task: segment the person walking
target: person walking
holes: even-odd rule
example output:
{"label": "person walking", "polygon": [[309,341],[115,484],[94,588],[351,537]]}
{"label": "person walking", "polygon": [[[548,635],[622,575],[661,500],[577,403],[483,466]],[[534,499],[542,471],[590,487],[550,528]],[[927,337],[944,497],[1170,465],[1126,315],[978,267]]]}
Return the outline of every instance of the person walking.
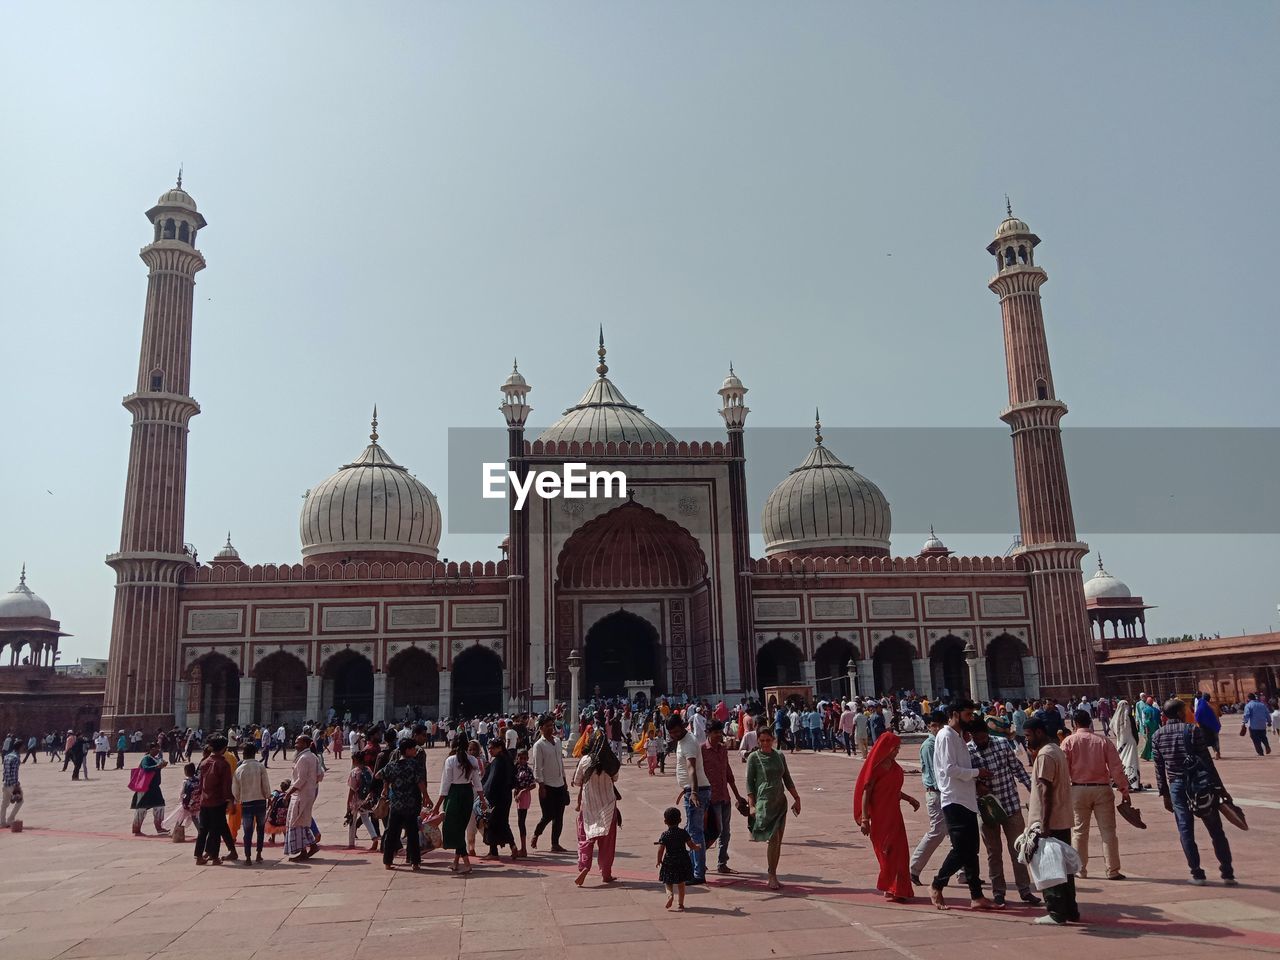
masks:
{"label": "person walking", "polygon": [[26,752],[22,759],[23,765],[29,759],[33,760],[33,764],[38,764],[38,758],[37,751],[39,744],[39,739],[34,734],[28,737],[26,745]]}
{"label": "person walking", "polygon": [[920,748],[920,772],[929,824],[924,835],[915,847],[910,860],[910,877],[914,885],[922,885],[920,875],[931,857],[947,834],[946,822],[942,812],[940,793],[935,771],[934,756],[937,735],[947,722],[946,713],[940,710],[934,710],[929,714],[927,722],[929,731]]}
{"label": "person walking", "polygon": [[532,834],[529,845],[536,850],[540,836],[547,826],[551,826],[551,852],[567,852],[560,843],[563,826],[564,811],[570,801],[564,767],[563,749],[560,740],[555,736],[556,718],[551,714],[544,714],[539,720],[539,738],[533,746],[532,759],[532,771],[538,786],[538,795],[541,817]]}
{"label": "person walking", "polygon": [[869,837],[880,867],[877,886],[888,902],[907,903],[914,893],[910,876],[907,835],[901,811],[901,802],[906,801],[918,812],[921,803],[903,791],[904,771],[896,761],[902,742],[896,733],[887,732],[879,736],[859,774],[854,789],[854,817],[864,835]]}
{"label": "person walking", "polygon": [[1212,706],[1210,695],[1206,692],[1202,692],[1196,699],[1194,713],[1195,722],[1201,728],[1206,744],[1212,751],[1216,760],[1221,760],[1221,741],[1220,736],[1221,722],[1216,709]]}
{"label": "person walking", "polygon": [[754,841],[767,843],[767,888],[774,891],[782,888],[777,875],[782,840],[784,835],[788,809],[784,790],[790,793],[794,801],[791,808],[797,817],[801,811],[801,801],[788,767],[785,755],[775,748],[775,739],[767,726],[758,730],[758,746],[748,757],[746,775],[750,831]]}
{"label": "person walking", "polygon": [[1173,813],[1183,851],[1191,874],[1190,884],[1200,886],[1207,883],[1195,836],[1195,818],[1199,816],[1210,836],[1224,884],[1230,888],[1238,885],[1234,872],[1231,849],[1222,824],[1219,803],[1231,801],[1198,727],[1186,723],[1184,702],[1175,698],[1165,702],[1162,710],[1167,722],[1157,732],[1152,745],[1157,787],[1166,810]]}
{"label": "person walking", "polygon": [[939,788],[941,808],[951,843],[951,848],[931,883],[931,901],[938,910],[949,910],[943,892],[950,878],[963,869],[970,894],[970,907],[975,910],[1001,909],[984,896],[978,858],[980,843],[977,794],[978,780],[989,781],[990,771],[974,767],[964,740],[963,732],[973,719],[975,704],[968,700],[956,699],[947,706],[947,724],[937,733],[934,749],[934,769]]}
{"label": "person walking", "polygon": [[14,736],[8,745],[1,762],[3,771],[0,799],[0,828],[7,828],[17,818],[24,801],[23,794],[19,778],[19,767],[21,763],[19,755],[19,740]]}
{"label": "person walking", "polygon": [[159,744],[150,743],[141,761],[140,767],[150,778],[146,789],[141,792],[134,792],[130,806],[134,810],[132,832],[134,836],[142,834],[142,825],[149,810],[152,814],[153,824],[158,835],[167,835],[169,831],[163,827],[165,802],[161,786],[161,771],[168,765],[162,758]]}
{"label": "person walking", "polygon": [[225,840],[228,850],[227,859],[238,860],[235,841],[227,822],[227,806],[233,800],[232,771],[224,754],[227,746],[226,738],[219,734],[208,739],[209,754],[201,761],[198,770],[200,779],[199,826],[194,853],[196,864],[202,866],[209,864],[221,865],[220,843]]}
{"label": "person walking", "polygon": [[510,847],[513,861],[518,855],[510,823],[510,814],[516,786],[516,767],[506,746],[506,739],[504,735],[491,738],[489,742],[489,763],[483,774],[481,787],[489,810],[483,837],[488,846],[488,858],[498,859],[500,846]]}
{"label": "person walking", "polygon": [[257,757],[258,748],[252,743],[246,743],[243,749],[243,759],[236,768],[232,781],[232,800],[239,807],[243,829],[243,840],[246,866],[252,864],[251,849],[252,837],[256,829],[256,862],[263,863],[262,852],[265,833],[266,805],[271,793],[271,785],[266,767]]}
{"label": "person walking", "polygon": [[575,804],[578,847],[578,874],[574,881],[577,886],[583,886],[591,868],[593,851],[598,855],[602,881],[607,884],[615,881],[612,871],[615,856],[618,821],[616,786],[620,763],[610,744],[610,737],[602,729],[593,734],[586,753],[579,762],[571,781],[578,790]]}
{"label": "person walking", "polygon": [[1125,778],[1131,790],[1142,790],[1139,765],[1139,735],[1134,712],[1127,700],[1121,699],[1117,702],[1110,721],[1110,730],[1125,774]]}
{"label": "person walking", "polygon": [[382,857],[385,869],[393,870],[395,856],[400,848],[403,833],[407,864],[416,872],[421,869],[421,857],[419,831],[419,818],[422,808],[429,800],[425,775],[425,764],[418,764],[419,745],[410,736],[399,741],[397,758],[389,761],[381,768],[376,776],[382,783],[381,797],[388,803],[388,816],[382,840]]}
{"label": "person walking", "polygon": [[975,767],[990,770],[989,792],[999,803],[1006,816],[1002,823],[989,823],[986,818],[980,818],[980,832],[987,855],[988,872],[994,903],[998,906],[1006,904],[1007,888],[1004,871],[1005,844],[1007,843],[1013,866],[1014,883],[1023,902],[1037,906],[1043,901],[1033,893],[1028,869],[1014,854],[1014,842],[1025,830],[1021,799],[1017,787],[1019,783],[1029,789],[1031,780],[1011,741],[1005,736],[993,735],[988,725],[976,720],[971,729],[971,740],[968,746]]}
{"label": "person walking", "polygon": [[308,859],[318,852],[318,839],[312,825],[314,804],[324,774],[321,760],[313,750],[313,741],[311,736],[304,733],[295,738],[295,756],[290,785],[286,793],[287,800],[286,825],[284,849],[285,856],[295,862]]}
{"label": "person walking", "polygon": [[692,733],[688,730],[679,714],[674,713],[668,719],[666,725],[669,738],[676,744],[678,799],[683,801],[687,832],[698,847],[692,851],[693,876],[689,883],[695,885],[704,884],[706,871],[705,830],[705,819],[711,796],[711,788],[706,776],[701,747]]}
{"label": "person walking", "polygon": [[[1033,715],[1024,727],[1029,752],[1034,756],[1029,816],[1032,824],[1039,824],[1042,836],[1070,843],[1073,820],[1070,774],[1066,757],[1043,719]],[[1077,901],[1074,875],[1068,875],[1065,882],[1046,888],[1044,892],[1047,913],[1032,922],[1039,925],[1060,925],[1079,921],[1080,917]]]}
{"label": "person walking", "polygon": [[1265,704],[1259,698],[1257,692],[1250,692],[1242,716],[1242,727],[1247,730],[1256,752],[1259,757],[1271,754],[1271,747],[1268,739],[1267,730],[1271,723],[1270,715]]}
{"label": "person walking", "polygon": [[[713,719],[707,726],[707,742],[701,747],[704,771],[710,786],[710,801],[703,833],[713,835],[718,844],[717,873],[728,875],[736,873],[729,865],[729,848],[734,810],[730,792],[739,803],[744,802],[736,784],[736,780],[728,758],[729,754],[724,734],[724,723]],[[715,829],[707,829],[713,822]]]}
{"label": "person walking", "polygon": [[109,739],[104,731],[98,731],[95,736],[94,740],[95,764],[95,769],[99,771],[105,771],[106,767],[106,762],[110,744]]}
{"label": "person walking", "polygon": [[1119,846],[1116,828],[1116,811],[1112,786],[1113,782],[1120,788],[1123,806],[1130,803],[1129,785],[1116,747],[1107,739],[1093,732],[1090,714],[1084,710],[1077,710],[1073,716],[1074,732],[1063,741],[1062,748],[1067,760],[1071,783],[1073,822],[1071,843],[1081,860],[1080,878],[1087,878],[1090,819],[1095,817],[1102,839],[1107,880],[1121,880]]}
{"label": "person walking", "polygon": [[455,851],[451,869],[462,876],[473,871],[468,854],[466,831],[479,796],[481,814],[488,810],[483,798],[480,765],[468,752],[468,740],[464,737],[458,737],[452,754],[447,759],[443,767],[439,791],[434,808],[437,813],[443,806],[445,814],[441,829],[444,847]]}

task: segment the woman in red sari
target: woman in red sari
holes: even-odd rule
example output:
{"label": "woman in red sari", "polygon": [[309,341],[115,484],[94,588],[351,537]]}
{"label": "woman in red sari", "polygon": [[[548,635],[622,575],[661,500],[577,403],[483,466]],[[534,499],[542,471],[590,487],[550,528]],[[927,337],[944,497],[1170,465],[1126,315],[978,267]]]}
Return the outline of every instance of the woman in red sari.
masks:
{"label": "woman in red sari", "polygon": [[910,876],[908,839],[900,807],[901,800],[910,803],[915,810],[919,809],[919,801],[903,792],[904,772],[896,760],[901,744],[901,739],[890,731],[878,737],[857,778],[854,796],[854,814],[863,834],[869,836],[880,867],[877,889],[883,892],[885,899],[892,902],[906,902],[914,895]]}

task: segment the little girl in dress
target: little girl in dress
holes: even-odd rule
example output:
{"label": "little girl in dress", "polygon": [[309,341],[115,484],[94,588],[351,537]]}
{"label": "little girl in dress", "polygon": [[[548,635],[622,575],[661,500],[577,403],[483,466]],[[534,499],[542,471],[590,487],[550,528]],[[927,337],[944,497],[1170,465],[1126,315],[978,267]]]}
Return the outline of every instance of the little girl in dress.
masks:
{"label": "little girl in dress", "polygon": [[537,784],[528,761],[529,759],[528,751],[521,749],[516,756],[516,780],[515,784],[520,844],[519,857],[527,857],[526,841],[527,817],[531,804],[533,792]]}
{"label": "little girl in dress", "polygon": [[656,864],[659,868],[659,879],[665,886],[667,894],[666,909],[670,909],[678,894],[678,911],[684,911],[686,884],[693,876],[693,866],[689,851],[701,849],[681,826],[681,812],[676,806],[664,810],[663,819],[667,828],[656,842],[658,848]]}

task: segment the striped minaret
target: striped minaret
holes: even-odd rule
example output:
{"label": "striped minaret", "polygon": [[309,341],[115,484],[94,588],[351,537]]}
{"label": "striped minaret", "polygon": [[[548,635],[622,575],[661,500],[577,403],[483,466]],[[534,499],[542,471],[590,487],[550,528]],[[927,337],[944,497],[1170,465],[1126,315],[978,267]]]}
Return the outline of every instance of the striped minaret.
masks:
{"label": "striped minaret", "polygon": [[194,559],[184,548],[184,525],[188,422],[200,409],[189,393],[194,277],[206,264],[195,244],[197,233],[206,223],[178,176],[177,187],[166,192],[146,214],[154,228],[153,240],[140,254],[149,271],[137,389],[122,400],[133,419],[120,548],[106,559],[117,576],[103,721],[104,729],[152,730],[175,723],[175,705],[178,684],[179,585]]}
{"label": "striped minaret", "polygon": [[1000,416],[1011,428],[1022,544],[1020,550],[1030,566],[1032,585],[1033,653],[1038,659],[1041,694],[1060,698],[1096,689],[1097,679],[1091,633],[1087,619],[1080,562],[1090,548],[1077,539],[1059,424],[1068,407],[1056,397],[1050,364],[1039,292],[1048,275],[1034,263],[1034,249],[1040,241],[1025,222],[1014,217],[1007,203],[1007,215],[987,249],[996,258],[997,272],[988,287],[1000,297],[1010,403]]}

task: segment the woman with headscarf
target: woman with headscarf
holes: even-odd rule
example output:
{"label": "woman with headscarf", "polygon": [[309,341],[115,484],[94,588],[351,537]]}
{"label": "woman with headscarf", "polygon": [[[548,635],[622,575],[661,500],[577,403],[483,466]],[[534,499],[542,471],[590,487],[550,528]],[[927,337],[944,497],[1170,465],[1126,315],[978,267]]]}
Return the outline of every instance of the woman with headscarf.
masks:
{"label": "woman with headscarf", "polygon": [[480,795],[482,811],[488,808],[483,798],[480,765],[469,753],[466,737],[457,737],[453,754],[447,758],[443,767],[439,791],[433,810],[437,813],[443,806],[445,814],[441,828],[444,847],[454,851],[454,861],[450,869],[460,874],[470,873],[472,869],[468,855],[467,828],[472,816],[476,797]]}
{"label": "woman with headscarf", "polygon": [[1121,699],[1117,703],[1111,718],[1110,732],[1115,739],[1118,752],[1130,786],[1136,788],[1140,783],[1138,733],[1134,712],[1127,700]]}
{"label": "woman with headscarf", "polygon": [[590,871],[594,849],[598,854],[603,883],[614,883],[612,868],[615,856],[618,819],[615,784],[621,764],[610,745],[607,730],[598,730],[592,736],[587,755],[581,758],[572,778],[572,784],[578,788],[576,807],[577,814],[578,862],[579,872],[574,884],[582,887]]}
{"label": "woman with headscarf", "polygon": [[747,759],[747,779],[750,829],[753,842],[767,842],[767,888],[773,890],[781,889],[777,876],[777,869],[787,815],[785,791],[790,793],[794,801],[791,808],[797,817],[801,809],[800,797],[788,769],[785,756],[775,748],[776,740],[773,730],[764,725],[758,729],[757,749]]}
{"label": "woman with headscarf", "polygon": [[914,895],[910,874],[908,839],[900,806],[902,801],[909,802],[916,811],[920,808],[919,801],[902,791],[905,773],[896,760],[901,744],[900,738],[891,731],[878,737],[859,773],[854,792],[854,814],[863,834],[869,837],[880,867],[877,887],[889,902],[906,903]]}
{"label": "woman with headscarf", "polygon": [[1142,746],[1141,759],[1149,761],[1153,760],[1153,739],[1161,724],[1161,712],[1155,705],[1152,697],[1146,696],[1136,704],[1136,721],[1141,731],[1142,737]]}
{"label": "woman with headscarf", "polygon": [[489,810],[484,836],[489,848],[488,858],[498,859],[500,846],[510,846],[513,860],[517,858],[515,841],[509,820],[516,784],[516,773],[515,766],[502,738],[498,737],[489,742],[490,763],[484,774],[482,782],[483,791]]}

